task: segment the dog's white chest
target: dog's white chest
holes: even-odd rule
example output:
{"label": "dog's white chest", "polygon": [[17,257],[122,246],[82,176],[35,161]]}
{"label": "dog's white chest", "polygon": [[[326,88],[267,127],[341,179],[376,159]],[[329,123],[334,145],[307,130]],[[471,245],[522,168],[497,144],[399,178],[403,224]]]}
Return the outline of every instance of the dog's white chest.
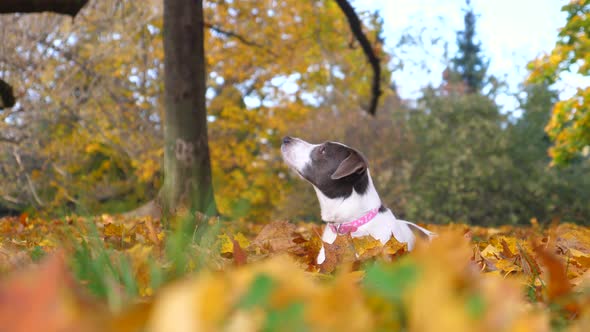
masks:
{"label": "dog's white chest", "polygon": [[[384,244],[390,240],[393,235],[397,241],[408,244],[408,250],[412,250],[414,245],[415,239],[414,235],[407,223],[403,221],[397,220],[391,211],[388,208],[385,212],[381,212],[368,223],[359,227],[357,231],[351,233],[351,237],[356,237],[371,236]],[[326,226],[322,238],[323,242],[330,244],[334,243],[338,235],[333,231],[331,227]],[[321,265],[325,260],[325,249],[322,246],[316,262]]]}

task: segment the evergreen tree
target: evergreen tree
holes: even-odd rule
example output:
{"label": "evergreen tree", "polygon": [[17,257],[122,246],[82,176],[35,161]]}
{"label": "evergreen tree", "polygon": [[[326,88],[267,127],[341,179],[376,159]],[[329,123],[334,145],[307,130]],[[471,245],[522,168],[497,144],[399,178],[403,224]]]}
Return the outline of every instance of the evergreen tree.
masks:
{"label": "evergreen tree", "polygon": [[513,167],[506,151],[509,143],[502,127],[505,120],[494,101],[486,96],[478,94],[448,94],[442,89],[426,89],[416,108],[411,113],[410,124],[416,152],[411,162],[410,191],[406,196],[408,200],[404,217],[413,220],[442,223],[453,221],[467,222],[482,225],[517,222],[511,211],[510,182],[506,171]]}
{"label": "evergreen tree", "polygon": [[511,171],[511,189],[514,213],[519,216],[520,221],[525,222],[534,217],[543,222],[547,222],[555,218],[571,222],[586,223],[590,214],[590,207],[587,203],[590,199],[590,179],[587,175],[590,171],[590,164],[582,162],[574,162],[566,168],[554,167],[548,167],[550,160],[547,150],[551,144],[549,137],[545,132],[544,128],[551,115],[551,109],[557,100],[557,93],[551,90],[547,84],[538,84],[524,86],[527,97],[521,104],[523,115],[512,125],[508,129],[510,145],[509,152],[512,163],[516,166]]}
{"label": "evergreen tree", "polygon": [[481,53],[481,43],[475,41],[476,33],[476,16],[470,3],[470,0],[466,1],[468,7],[465,13],[464,20],[464,30],[457,33],[457,42],[459,50],[457,55],[451,60],[452,64],[451,68],[453,73],[452,77],[460,78],[462,82],[466,85],[467,91],[472,93],[476,92],[480,92],[485,84],[485,81],[488,64],[484,59]]}

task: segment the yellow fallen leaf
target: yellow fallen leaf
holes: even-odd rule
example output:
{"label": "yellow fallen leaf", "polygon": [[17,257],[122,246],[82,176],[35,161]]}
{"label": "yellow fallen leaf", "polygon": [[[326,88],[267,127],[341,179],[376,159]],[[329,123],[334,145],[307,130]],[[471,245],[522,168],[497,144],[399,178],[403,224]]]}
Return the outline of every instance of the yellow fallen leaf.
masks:
{"label": "yellow fallen leaf", "polygon": [[38,245],[44,247],[54,247],[55,245],[51,239],[45,238],[41,242],[40,241]]}
{"label": "yellow fallen leaf", "polygon": [[232,237],[239,243],[240,247],[244,249],[248,247],[250,244],[249,240],[241,233],[239,232]]}
{"label": "yellow fallen leaf", "polygon": [[218,237],[220,241],[220,253],[223,254],[233,253],[233,243],[229,236],[225,234],[218,235]]}
{"label": "yellow fallen leaf", "polygon": [[572,258],[579,264],[583,267],[585,268],[589,268],[590,266],[590,255],[583,252],[574,248],[569,248],[569,252],[570,252]]}
{"label": "yellow fallen leaf", "polygon": [[357,254],[359,258],[371,257],[375,256],[381,252],[383,246],[380,241],[370,236],[364,236],[359,238],[353,238],[352,240]]}
{"label": "yellow fallen leaf", "polygon": [[104,227],[103,232],[105,236],[112,237],[121,237],[124,231],[123,225],[111,223],[107,223]]}
{"label": "yellow fallen leaf", "polygon": [[234,249],[234,245],[232,239],[235,239],[242,249],[247,248],[250,244],[249,240],[241,233],[238,233],[234,235],[229,235],[225,234],[218,235],[218,239],[220,240],[220,254],[233,254]]}

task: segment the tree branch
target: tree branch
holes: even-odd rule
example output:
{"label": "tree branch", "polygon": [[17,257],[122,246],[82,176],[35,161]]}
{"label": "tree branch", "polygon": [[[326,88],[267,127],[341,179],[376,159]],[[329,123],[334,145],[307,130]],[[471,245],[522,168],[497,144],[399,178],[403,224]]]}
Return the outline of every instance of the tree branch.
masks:
{"label": "tree branch", "polygon": [[42,201],[38,195],[31,178],[27,173],[27,172],[21,160],[17,147],[14,147],[13,151],[13,155],[18,165],[20,170],[25,176],[30,191],[35,201],[39,206],[43,207],[44,205],[43,201]]}
{"label": "tree branch", "polygon": [[204,21],[204,27],[223,35],[227,37],[234,38],[236,39],[245,45],[250,46],[256,47],[262,49],[273,56],[278,57],[276,53],[264,46],[255,42],[251,41],[240,35],[232,31],[225,30],[220,27]]}
{"label": "tree branch", "polygon": [[2,0],[0,3],[0,14],[17,13],[30,13],[51,12],[68,15],[75,17],[76,15],[87,2],[89,0]]}
{"label": "tree branch", "polygon": [[11,203],[15,205],[23,205],[25,204],[16,198],[8,195],[3,195],[1,198],[5,201]]}
{"label": "tree branch", "polygon": [[8,83],[1,79],[0,80],[0,109],[13,107],[15,103],[15,97],[13,93],[13,89]]}
{"label": "tree branch", "polygon": [[5,143],[14,144],[18,144],[24,139],[20,138],[17,138],[0,135],[0,143],[4,142]]}
{"label": "tree branch", "polygon": [[375,115],[379,97],[382,93],[380,86],[380,79],[381,73],[380,60],[376,55],[368,39],[362,30],[362,25],[357,15],[352,7],[347,0],[335,0],[345,15],[347,19],[352,32],[357,40],[358,40],[373,70],[374,75],[373,77],[371,90],[372,94],[369,108],[367,110],[371,115]]}

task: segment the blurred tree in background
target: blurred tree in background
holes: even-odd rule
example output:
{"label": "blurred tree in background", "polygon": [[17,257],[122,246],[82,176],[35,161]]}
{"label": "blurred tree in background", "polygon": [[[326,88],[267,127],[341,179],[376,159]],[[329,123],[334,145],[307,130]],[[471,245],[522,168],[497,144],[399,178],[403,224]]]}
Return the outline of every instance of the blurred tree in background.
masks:
{"label": "blurred tree in background", "polygon": [[513,221],[510,209],[509,183],[506,172],[512,167],[510,159],[507,154],[508,140],[503,128],[507,122],[492,98],[483,94],[482,90],[487,79],[486,73],[487,65],[482,53],[480,43],[476,41],[476,17],[467,0],[468,8],[464,15],[464,30],[457,33],[458,53],[450,60],[451,64],[443,74],[443,84],[437,88],[426,88],[415,109],[411,112],[409,121],[415,142],[416,153],[410,157],[411,165],[410,187],[407,193],[408,203],[406,208],[407,218],[439,222],[460,221],[484,224],[490,224],[498,221],[507,222]]}
{"label": "blurred tree in background", "polygon": [[[29,207],[49,211],[93,213],[100,211],[125,211],[154,197],[161,185],[163,95],[162,1],[135,2],[114,0],[89,3],[74,21],[47,14],[26,16],[12,15],[2,17],[2,77],[13,83],[19,101],[13,108],[1,111],[2,142],[0,146],[1,204],[19,210]],[[369,101],[370,71],[362,51],[354,41],[346,19],[333,1],[265,3],[254,1],[230,2],[214,1],[205,4],[206,42],[210,141],[216,197],[221,213],[231,216],[269,217],[272,206],[279,203],[285,182],[277,181],[277,174],[285,168],[276,152],[281,136],[310,110],[322,108],[331,93],[337,91],[345,96],[349,105],[360,105]],[[375,15],[361,14],[369,36],[375,41],[381,24]],[[377,42],[374,47],[378,53],[381,47]]]}
{"label": "blurred tree in background", "polygon": [[495,78],[486,76],[487,64],[480,43],[475,40],[476,30],[476,17],[470,6],[464,16],[464,30],[457,34],[458,53],[450,60],[451,64],[443,74],[443,84],[437,88],[426,88],[415,109],[409,112],[410,136],[415,144],[407,156],[411,171],[405,196],[408,202],[401,208],[402,216],[409,219],[430,222],[461,221],[485,225],[503,223],[526,223],[531,218],[535,217],[545,222],[558,217],[570,221],[587,222],[590,211],[590,180],[587,175],[590,167],[587,163],[579,162],[567,169],[556,169],[548,167],[549,160],[547,153],[550,143],[543,129],[549,119],[551,108],[557,101],[555,93],[545,85],[524,85],[520,108],[524,114],[512,120],[502,113],[493,98],[499,83]]}
{"label": "blurred tree in background", "polygon": [[464,17],[464,30],[457,33],[457,38],[458,54],[452,60],[451,72],[449,73],[452,77],[449,79],[463,82],[469,92],[480,92],[484,86],[486,77],[487,70],[489,63],[483,58],[481,48],[481,43],[476,41],[476,16],[470,3],[470,0],[466,0],[467,7]]}
{"label": "blurred tree in background", "polygon": [[0,125],[13,139],[11,143],[2,145],[0,155],[4,176],[0,198],[20,208],[31,206],[35,208],[73,210],[86,212],[112,208],[129,201],[138,201],[156,191],[159,186],[159,167],[162,154],[161,143],[161,107],[162,82],[158,79],[162,74],[161,18],[160,9],[153,3],[137,6],[134,2],[105,1],[91,3],[77,16],[75,25],[71,19],[47,14],[1,16],[5,28],[0,36],[2,47],[4,75],[9,78],[20,97],[16,106],[4,112],[5,120]]}
{"label": "blurred tree in background", "polygon": [[451,220],[489,224],[498,220],[509,221],[509,210],[507,205],[510,200],[506,186],[510,183],[505,177],[505,171],[511,167],[511,162],[506,152],[508,144],[507,138],[502,129],[504,119],[494,102],[487,97],[479,94],[447,93],[447,85],[437,89],[426,89],[417,107],[412,113],[410,121],[414,134],[417,153],[413,159],[407,210],[408,218],[442,222]]}
{"label": "blurred tree in background", "polygon": [[545,84],[537,85],[524,85],[526,96],[521,102],[521,108],[524,113],[508,129],[509,153],[513,166],[510,170],[510,192],[512,213],[522,219],[535,217],[546,221],[556,217],[569,221],[587,222],[587,218],[590,214],[590,176],[590,164],[582,162],[574,162],[568,168],[552,167],[548,166],[551,159],[547,152],[551,144],[549,136],[545,133],[544,129],[551,116],[551,109],[557,101],[557,94]]}

